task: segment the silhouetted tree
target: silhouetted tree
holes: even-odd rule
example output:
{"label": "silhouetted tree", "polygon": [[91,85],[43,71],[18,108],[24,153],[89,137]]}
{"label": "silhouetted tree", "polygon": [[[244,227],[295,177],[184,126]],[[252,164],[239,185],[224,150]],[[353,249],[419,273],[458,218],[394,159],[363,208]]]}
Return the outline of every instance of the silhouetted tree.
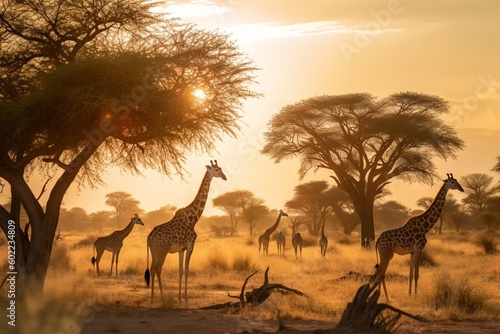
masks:
{"label": "silhouetted tree", "polygon": [[[16,264],[20,284],[25,276],[37,285],[34,290],[42,292],[59,218],[60,205],[67,190],[76,181],[83,185],[95,186],[101,182],[102,169],[114,165],[139,174],[142,168],[153,168],[165,174],[182,173],[186,156],[194,150],[209,153],[223,134],[236,135],[243,99],[257,95],[248,88],[253,82],[254,66],[224,34],[198,29],[190,24],[183,24],[151,9],[156,3],[139,0],[105,0],[89,1],[68,0],[64,1],[3,1],[0,19],[0,178],[11,186],[11,210],[0,207],[0,227],[7,234],[9,220],[14,220],[19,237]],[[33,172],[43,170],[51,182],[45,184],[46,197],[42,206],[38,190],[26,181]],[[19,226],[21,206],[29,215],[29,226],[23,229]],[[205,93],[203,100],[192,93],[201,88]]]}
{"label": "silhouetted tree", "polygon": [[494,171],[500,173],[500,156],[497,156],[497,161],[493,168],[492,167],[492,171]]}
{"label": "silhouetted tree", "polygon": [[385,230],[389,229],[393,229],[402,226],[408,219],[408,208],[398,202],[393,200],[388,201],[375,205],[374,215],[375,221],[379,223],[379,226]]}
{"label": "silhouetted tree", "polygon": [[219,208],[223,211],[228,214],[229,219],[230,223],[230,234],[233,235],[234,231],[236,231],[240,218],[240,213],[243,208],[241,199],[247,197],[248,192],[244,190],[236,190],[231,192],[227,192],[213,199],[213,206]]}
{"label": "silhouetted tree", "polygon": [[464,189],[467,196],[463,200],[463,202],[466,206],[471,214],[477,216],[484,212],[487,200],[496,194],[500,192],[500,187],[493,185],[493,177],[486,174],[478,173],[471,174],[467,174],[461,178],[460,182]]}
{"label": "silhouetted tree", "polygon": [[410,92],[393,94],[383,99],[377,100],[369,94],[353,94],[333,96],[320,96],[306,99],[285,107],[271,119],[269,131],[265,134],[266,142],[262,152],[278,162],[286,158],[299,157],[301,164],[298,176],[303,177],[309,170],[326,169],[333,173],[332,177],[338,187],[348,193],[361,222],[361,244],[367,248],[375,239],[373,216],[373,205],[376,197],[383,192],[385,186],[393,179],[398,178],[404,180],[431,181],[435,175],[435,166],[432,159],[439,157],[444,158],[455,157],[455,152],[463,147],[463,141],[457,137],[456,131],[441,120],[438,116],[449,111],[448,104],[442,98]]}
{"label": "silhouetted tree", "polygon": [[136,213],[138,214],[143,212],[143,210],[139,208],[139,201],[133,198],[131,194],[123,191],[117,191],[105,195],[106,199],[105,204],[114,208],[115,216],[117,224],[118,229],[124,228],[121,226],[124,220],[122,218],[124,215],[126,220],[128,216],[132,216]]}
{"label": "silhouetted tree", "polygon": [[242,220],[248,223],[249,227],[249,233],[251,237],[253,235],[253,231],[255,227],[257,222],[261,219],[265,217],[269,214],[269,208],[264,204],[264,200],[256,197],[252,195],[253,196],[245,197],[244,201],[240,202],[242,207],[241,212],[241,216]]}
{"label": "silhouetted tree", "polygon": [[332,206],[335,200],[333,192],[328,186],[327,181],[313,181],[297,185],[294,189],[294,197],[285,203],[285,207],[306,217],[304,223],[306,225],[310,234],[314,235],[318,235],[324,222],[332,214],[333,210]]}

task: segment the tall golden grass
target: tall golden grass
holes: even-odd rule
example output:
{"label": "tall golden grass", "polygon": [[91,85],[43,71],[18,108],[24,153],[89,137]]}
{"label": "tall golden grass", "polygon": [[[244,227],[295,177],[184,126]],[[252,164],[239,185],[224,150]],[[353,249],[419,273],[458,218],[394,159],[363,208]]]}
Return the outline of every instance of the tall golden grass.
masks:
{"label": "tall golden grass", "polygon": [[[230,301],[226,293],[239,294],[244,279],[255,270],[260,271],[248,281],[247,290],[262,285],[264,271],[269,266],[269,280],[303,291],[307,297],[275,293],[260,307],[247,310],[254,317],[274,320],[279,309],[283,318],[314,320],[338,321],[347,303],[351,301],[358,288],[366,282],[365,278],[373,274],[376,261],[375,250],[360,249],[358,236],[348,237],[337,235],[329,240],[329,247],[325,259],[321,259],[319,245],[315,243],[303,249],[302,258],[296,259],[289,239],[285,256],[279,256],[274,244],[270,245],[268,256],[259,253],[257,244],[247,237],[215,237],[207,232],[200,232],[191,261],[188,289],[190,309]],[[82,326],[107,305],[113,304],[151,308],[164,307],[170,308],[183,307],[177,303],[178,283],[178,254],[168,254],[162,273],[165,302],[150,303],[150,291],[144,283],[143,276],[146,266],[146,245],[147,231],[135,229],[125,241],[119,257],[118,277],[109,274],[111,265],[111,253],[105,252],[100,264],[102,276],[98,278],[91,263],[92,244],[81,241],[89,238],[84,235],[73,235],[55,243],[45,289],[46,300],[34,301],[29,312],[48,312],[64,308],[64,316],[54,322],[53,333],[63,326]],[[392,305],[406,311],[432,320],[463,319],[486,320],[500,320],[500,273],[498,252],[487,254],[477,242],[480,232],[459,233],[445,230],[442,236],[429,235],[426,250],[426,257],[432,259],[432,265],[422,264],[417,295],[408,296],[408,256],[395,256],[388,267],[387,286]],[[498,240],[498,234],[490,233],[494,240]],[[23,333],[30,333],[32,325]],[[68,304],[72,307],[56,306]],[[5,291],[0,291],[4,299]],[[382,293],[381,301],[385,301]]]}

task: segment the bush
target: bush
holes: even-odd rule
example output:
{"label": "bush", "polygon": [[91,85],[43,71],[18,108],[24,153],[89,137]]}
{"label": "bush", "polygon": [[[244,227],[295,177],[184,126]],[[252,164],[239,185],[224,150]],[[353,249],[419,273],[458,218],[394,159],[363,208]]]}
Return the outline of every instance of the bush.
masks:
{"label": "bush", "polygon": [[498,252],[497,248],[497,244],[494,236],[484,233],[485,234],[481,234],[475,242],[476,245],[480,247],[484,250],[485,254],[490,255],[496,254]]}
{"label": "bush", "polygon": [[206,265],[208,271],[228,271],[230,266],[229,263],[228,259],[226,255],[220,252],[212,252],[208,257]]}
{"label": "bush", "polygon": [[248,254],[238,254],[233,256],[232,270],[240,272],[247,272],[251,271],[255,269],[255,265],[253,262],[253,258]]}
{"label": "bush", "polygon": [[450,275],[444,274],[436,278],[433,292],[430,297],[431,305],[436,309],[440,309],[455,308],[462,312],[469,314],[474,313],[484,308],[485,303],[488,297],[484,294],[477,291],[474,286],[464,279],[459,280],[459,281],[451,279]]}
{"label": "bush", "polygon": [[69,255],[68,248],[63,244],[56,244],[53,248],[50,260],[50,266],[49,268],[56,270],[63,270],[65,271],[74,269],[71,266],[71,259]]}
{"label": "bush", "polygon": [[99,237],[93,236],[89,236],[85,238],[74,244],[72,247],[74,249],[87,246],[92,246],[97,239]]}

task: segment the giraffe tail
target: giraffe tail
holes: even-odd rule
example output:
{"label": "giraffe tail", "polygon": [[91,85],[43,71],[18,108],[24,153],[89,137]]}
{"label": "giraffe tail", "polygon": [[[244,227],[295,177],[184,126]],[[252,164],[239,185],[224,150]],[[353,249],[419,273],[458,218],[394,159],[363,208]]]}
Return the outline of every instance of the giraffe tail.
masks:
{"label": "giraffe tail", "polygon": [[91,258],[91,262],[94,267],[96,262],[95,253],[95,244],[93,247],[93,257]]}
{"label": "giraffe tail", "polygon": [[144,275],[144,278],[147,285],[149,288],[150,282],[150,276],[149,263],[149,251],[150,247],[148,242],[147,247],[147,268]]}

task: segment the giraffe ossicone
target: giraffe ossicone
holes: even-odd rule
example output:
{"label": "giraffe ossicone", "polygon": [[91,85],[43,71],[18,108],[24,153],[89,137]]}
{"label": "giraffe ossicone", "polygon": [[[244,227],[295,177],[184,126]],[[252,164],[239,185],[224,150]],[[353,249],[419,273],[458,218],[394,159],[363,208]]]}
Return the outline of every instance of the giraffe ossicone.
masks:
{"label": "giraffe ossicone", "polygon": [[390,261],[395,254],[402,255],[410,254],[409,293],[411,296],[413,277],[415,281],[415,296],[417,293],[417,286],[419,275],[419,268],[422,252],[427,242],[426,234],[435,224],[438,220],[443,210],[448,190],[457,190],[463,193],[464,189],[454,177],[452,173],[448,173],[441,187],[432,203],[426,211],[421,214],[411,218],[401,227],[383,232],[379,237],[376,242],[377,263],[374,277],[376,285],[383,286],[387,301],[389,302],[389,298],[386,287],[385,278],[385,274]]}
{"label": "giraffe ossicone", "polygon": [[164,262],[168,253],[179,253],[179,282],[178,299],[181,304],[181,298],[182,276],[185,280],[185,287],[184,296],[185,304],[186,308],[188,304],[187,286],[188,288],[189,265],[197,235],[194,229],[196,224],[200,218],[206,204],[211,182],[213,178],[220,178],[226,181],[226,176],[218,165],[217,160],[210,160],[210,165],[206,165],[206,171],[201,183],[200,187],[193,201],[187,206],[176,211],[173,218],[169,221],[153,228],[147,239],[147,266],[149,266],[149,252],[151,252],[152,261],[150,266],[146,269],[144,277],[147,285],[151,287],[151,302],[154,302],[154,281],[156,276],[160,290],[161,298],[163,302],[163,290],[161,278],[161,273]]}
{"label": "giraffe ossicone", "polygon": [[136,224],[144,226],[144,224],[138,216],[138,214],[134,214],[134,216],[130,221],[128,225],[122,230],[115,231],[111,234],[107,236],[98,238],[94,243],[93,248],[94,255],[91,260],[92,264],[96,266],[96,270],[99,277],[100,276],[99,263],[102,256],[105,250],[112,252],[111,269],[110,274],[112,274],[113,265],[116,257],[116,261],[115,274],[117,277],[118,260],[119,254],[121,249],[123,245],[123,241],[131,232],[133,228]]}

